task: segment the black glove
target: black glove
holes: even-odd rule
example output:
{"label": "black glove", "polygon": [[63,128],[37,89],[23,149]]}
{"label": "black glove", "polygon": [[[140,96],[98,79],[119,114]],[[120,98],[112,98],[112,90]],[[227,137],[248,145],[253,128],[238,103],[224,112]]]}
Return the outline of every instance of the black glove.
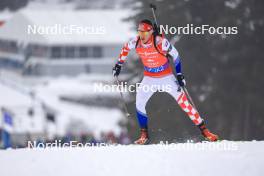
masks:
{"label": "black glove", "polygon": [[186,82],[184,78],[183,74],[177,74],[177,79],[180,86],[183,87],[186,85]]}
{"label": "black glove", "polygon": [[112,75],[117,77],[120,73],[121,69],[121,65],[117,64],[113,67],[112,73],[114,74]]}

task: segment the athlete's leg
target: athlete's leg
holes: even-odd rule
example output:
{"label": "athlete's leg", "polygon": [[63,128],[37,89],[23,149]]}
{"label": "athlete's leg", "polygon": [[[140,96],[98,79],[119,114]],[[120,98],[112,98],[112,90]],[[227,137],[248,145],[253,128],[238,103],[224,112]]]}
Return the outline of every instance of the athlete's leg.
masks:
{"label": "athlete's leg", "polygon": [[136,100],[136,105],[138,122],[140,127],[140,138],[134,142],[137,144],[145,144],[147,143],[149,138],[148,131],[148,119],[146,111],[146,105],[151,96],[153,95],[156,90],[150,90],[150,88],[153,84],[154,78],[146,77],[144,77],[139,88],[137,89]]}
{"label": "athlete's leg", "polygon": [[137,90],[136,99],[136,104],[137,116],[140,128],[147,128],[148,119],[146,111],[146,105],[151,96],[155,93],[155,92],[149,89],[152,85],[153,84],[153,80],[154,78],[147,77],[145,76],[142,81],[140,86]]}
{"label": "athlete's leg", "polygon": [[200,116],[198,112],[191,104],[188,100],[186,95],[184,91],[180,88],[176,82],[176,78],[172,75],[173,76],[164,77],[163,82],[164,80],[164,84],[168,84],[171,85],[171,89],[168,89],[166,92],[173,96],[182,109],[182,110],[186,112],[189,117],[198,128],[200,129],[203,136],[210,141],[216,141],[218,140],[218,136],[210,132],[206,127],[204,121]]}
{"label": "athlete's leg", "polygon": [[175,98],[175,99],[180,106],[182,110],[186,112],[189,117],[193,122],[196,126],[197,125],[201,124],[203,120],[200,116],[198,112],[189,102],[184,92],[178,85],[176,81],[176,78],[172,75],[170,75],[165,77],[161,80],[163,85],[166,84],[164,85],[170,86],[170,89],[167,88],[165,91]]}

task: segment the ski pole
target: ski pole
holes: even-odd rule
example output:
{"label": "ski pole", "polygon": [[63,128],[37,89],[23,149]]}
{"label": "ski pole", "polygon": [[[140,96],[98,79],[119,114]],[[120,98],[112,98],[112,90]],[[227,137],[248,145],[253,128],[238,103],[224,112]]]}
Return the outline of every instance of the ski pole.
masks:
{"label": "ski pole", "polygon": [[189,93],[185,85],[183,88],[183,89],[185,93],[190,101],[193,107],[198,111]]}
{"label": "ski pole", "polygon": [[150,4],[150,8],[152,9],[152,13],[154,18],[155,24],[154,22],[154,27],[157,33],[158,32],[159,33],[158,25],[156,15],[155,13],[156,7],[154,4]]}
{"label": "ski pole", "polygon": [[[154,25],[155,30],[157,30],[156,32],[160,33],[158,32],[160,32],[158,29],[158,25],[156,16],[155,12],[157,8],[156,5],[152,4],[150,4],[150,8],[152,9],[152,12],[154,19],[155,22]],[[183,88],[183,89],[185,93],[186,94],[188,99],[189,99],[194,108],[197,110],[197,109],[187,89],[185,85]],[[172,66],[173,60],[168,58],[168,59],[170,62]],[[175,70],[174,72],[174,76],[177,78],[175,75]],[[172,68],[174,68],[173,65]]]}
{"label": "ski pole", "polygon": [[121,100],[122,98],[121,102],[125,110],[126,115],[125,113],[125,115],[128,117],[130,117],[130,114],[129,114],[127,106],[122,92],[120,88],[119,90],[119,88],[121,85],[119,80],[117,76],[113,76],[117,79],[116,80],[120,94]]}

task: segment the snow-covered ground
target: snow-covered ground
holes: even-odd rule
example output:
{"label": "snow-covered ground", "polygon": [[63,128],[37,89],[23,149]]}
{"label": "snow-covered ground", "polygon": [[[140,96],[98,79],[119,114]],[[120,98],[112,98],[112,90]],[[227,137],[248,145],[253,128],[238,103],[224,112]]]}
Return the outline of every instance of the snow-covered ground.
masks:
{"label": "snow-covered ground", "polygon": [[[21,114],[16,113],[18,107],[24,107],[25,111],[34,104],[44,104],[48,107],[53,109],[56,113],[56,129],[51,132],[62,136],[66,134],[68,124],[75,120],[82,121],[87,131],[91,132],[95,137],[99,138],[102,132],[107,132],[111,131],[118,136],[122,132],[118,122],[126,120],[122,112],[116,104],[116,107],[90,106],[69,102],[61,100],[60,96],[83,97],[89,97],[89,99],[96,98],[98,95],[105,98],[110,97],[120,97],[119,92],[105,92],[95,91],[95,85],[100,83],[107,84],[113,84],[113,79],[111,75],[80,75],[76,77],[71,77],[63,76],[55,78],[49,77],[24,77],[17,73],[2,70],[0,80],[0,106],[8,108],[16,115],[17,119],[20,119]],[[27,123],[18,123],[24,127],[17,127],[14,131],[22,131],[18,129],[26,129],[23,131],[29,131],[34,132],[29,127],[30,123],[23,125]],[[30,93],[34,93],[35,99],[33,100]],[[25,116],[22,121],[27,121]],[[28,119],[32,119],[29,116]],[[43,123],[42,126],[46,124]]]}
{"label": "snow-covered ground", "polygon": [[[57,148],[35,149],[13,149],[0,151],[0,172],[2,176],[54,176],[56,175],[71,176],[75,175],[82,176],[92,175],[97,176],[104,176],[108,175],[119,176],[137,176],[141,175],[160,176],[171,176],[176,175],[197,176],[201,175],[206,176],[262,176],[264,172],[262,171],[264,160],[264,141],[239,142],[223,141],[216,143],[198,143],[162,145],[161,144],[155,145],[138,146],[138,145],[96,147],[74,148]],[[186,144],[186,149],[179,148]],[[202,147],[207,148],[207,150],[201,150]],[[224,149],[230,149],[225,151]]]}

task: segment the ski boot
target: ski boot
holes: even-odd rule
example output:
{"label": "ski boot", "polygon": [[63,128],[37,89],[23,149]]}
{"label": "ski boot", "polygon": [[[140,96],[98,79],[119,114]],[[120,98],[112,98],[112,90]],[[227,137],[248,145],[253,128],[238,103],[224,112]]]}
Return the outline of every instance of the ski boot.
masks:
{"label": "ski boot", "polygon": [[205,125],[204,121],[199,125],[198,126],[201,131],[201,133],[204,137],[206,139],[211,142],[217,141],[219,139],[218,135],[214,134],[207,129]]}
{"label": "ski boot", "polygon": [[146,128],[142,128],[140,131],[140,138],[135,141],[134,143],[136,144],[143,145],[148,143],[149,142],[148,131]]}

